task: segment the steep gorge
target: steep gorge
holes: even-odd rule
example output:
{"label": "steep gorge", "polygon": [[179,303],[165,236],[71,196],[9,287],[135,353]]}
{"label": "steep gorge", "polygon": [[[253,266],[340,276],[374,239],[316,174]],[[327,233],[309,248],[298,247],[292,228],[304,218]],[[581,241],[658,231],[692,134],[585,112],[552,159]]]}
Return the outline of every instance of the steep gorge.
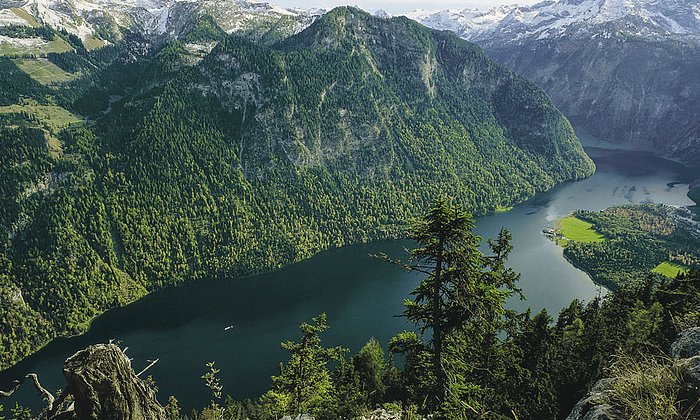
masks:
{"label": "steep gorge", "polygon": [[592,42],[582,39],[565,39],[538,41],[524,48],[512,46],[487,46],[490,55],[536,83],[546,91],[553,101],[574,124],[583,127],[594,136],[616,144],[655,151],[688,164],[696,164],[700,159],[700,77],[696,69],[700,66],[700,44],[696,38],[649,39],[629,37],[613,37]]}

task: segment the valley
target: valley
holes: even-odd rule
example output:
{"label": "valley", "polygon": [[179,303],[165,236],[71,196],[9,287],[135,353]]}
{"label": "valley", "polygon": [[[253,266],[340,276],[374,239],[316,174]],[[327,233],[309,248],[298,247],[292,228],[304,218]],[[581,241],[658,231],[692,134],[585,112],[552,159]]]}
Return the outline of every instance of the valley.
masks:
{"label": "valley", "polygon": [[[385,252],[398,259],[409,242],[401,240],[350,246],[324,252],[305,261],[273,272],[235,281],[224,280],[186,285],[157,292],[123,308],[112,310],[96,319],[87,333],[78,337],[59,339],[0,375],[0,381],[8,383],[22,371],[40,371],[45,385],[58,387],[61,383],[60,367],[66,357],[88,344],[116,339],[128,346],[136,366],[157,357],[162,360],[151,371],[159,386],[162,401],[175,394],[185,409],[200,407],[207,401],[208,392],[199,379],[201,369],[207,361],[216,359],[226,391],[238,399],[256,397],[269,387],[269,377],[276,372],[276,365],[284,356],[277,343],[294,337],[299,323],[322,311],[327,312],[332,327],[325,340],[332,345],[341,344],[356,352],[370,335],[384,344],[395,334],[408,326],[403,319],[394,317],[402,311],[401,303],[418,281],[418,277],[394,268],[369,255]],[[670,188],[667,183],[686,180],[694,174],[681,165],[655,157],[647,152],[589,149],[599,170],[590,178],[558,186],[504,213],[485,216],[478,218],[476,233],[485,238],[494,238],[502,227],[509,229],[514,238],[510,265],[523,275],[520,282],[527,300],[511,300],[508,307],[521,312],[529,308],[535,313],[543,309],[554,315],[577,299],[588,301],[608,291],[596,285],[586,273],[572,266],[559,246],[542,235],[541,230],[573,211],[581,209],[596,211],[619,205],[652,202],[681,206],[691,205],[685,184]],[[19,401],[32,401],[32,390],[28,389],[16,396]],[[224,327],[232,324],[235,328],[225,332]],[[604,278],[593,277],[605,284]]]}
{"label": "valley", "polygon": [[[597,412],[617,418],[684,418],[697,417],[698,382],[676,373],[692,370],[693,350],[674,362],[678,332],[700,341],[700,168],[699,83],[700,5],[697,0],[560,0],[479,10],[419,10],[399,17],[348,6],[309,10],[243,0],[0,0],[0,420],[91,418],[186,420],[313,418],[320,419],[473,418],[584,419]],[[660,380],[649,387],[634,372],[658,373]]]}
{"label": "valley", "polygon": [[630,1],[608,0],[562,0],[531,5],[500,6],[485,10],[416,11],[408,16],[430,27],[452,31],[484,48],[491,57],[524,75],[544,89],[556,104],[573,123],[599,138],[632,148],[650,148],[658,153],[693,165],[700,160],[700,138],[697,113],[700,94],[696,69],[700,60],[699,39],[700,21],[697,17],[700,4],[697,0]]}
{"label": "valley", "polygon": [[[255,44],[245,37],[227,35],[208,17],[198,18],[181,38],[137,57],[139,38],[90,53],[78,37],[42,28],[42,35],[71,42],[76,51],[46,58],[71,73],[85,72],[75,80],[45,84],[20,69],[14,61],[0,56],[2,97],[4,125],[0,129],[4,204],[0,218],[4,233],[0,250],[0,285],[9,297],[21,292],[24,301],[5,304],[2,367],[8,367],[54,338],[84,332],[93,317],[164,287],[219,278],[235,278],[276,269],[333,247],[397,237],[407,222],[441,191],[457,196],[477,215],[517,204],[564,181],[586,178],[595,170],[568,121],[536,86],[487,58],[479,49],[449,33],[437,33],[406,19],[379,19],[357,9],[342,7],[328,13],[300,33],[270,46]],[[199,61],[183,45],[218,41],[218,46]]]}

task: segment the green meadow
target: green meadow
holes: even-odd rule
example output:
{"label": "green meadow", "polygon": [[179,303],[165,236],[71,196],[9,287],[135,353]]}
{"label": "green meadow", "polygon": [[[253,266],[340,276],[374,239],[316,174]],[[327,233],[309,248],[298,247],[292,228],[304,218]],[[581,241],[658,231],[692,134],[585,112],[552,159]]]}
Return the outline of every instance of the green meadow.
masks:
{"label": "green meadow", "polygon": [[84,45],[87,50],[92,50],[100,48],[106,45],[106,42],[100,39],[93,36],[88,36],[83,42]]}
{"label": "green meadow", "polygon": [[16,114],[25,113],[30,115],[37,119],[44,125],[51,129],[58,129],[63,128],[71,124],[82,121],[82,119],[62,107],[55,105],[44,105],[40,104],[35,101],[28,100],[20,104],[15,104],[7,106],[0,106],[0,114]]}
{"label": "green meadow", "polygon": [[594,242],[601,242],[605,240],[604,236],[602,235],[594,229],[592,224],[574,216],[568,216],[558,222],[559,232],[568,240],[579,242],[591,243]]}
{"label": "green meadow", "polygon": [[660,274],[670,278],[674,278],[680,273],[684,274],[689,272],[689,267],[678,263],[665,261],[661,263],[652,270],[652,272]]}
{"label": "green meadow", "polygon": [[19,68],[40,83],[45,85],[70,81],[77,77],[77,74],[73,74],[66,72],[53,63],[45,59],[17,59],[13,61]]}
{"label": "green meadow", "polygon": [[31,26],[35,28],[37,28],[41,26],[34,18],[34,17],[24,10],[20,8],[11,8],[12,12],[19,17],[23,19]]}

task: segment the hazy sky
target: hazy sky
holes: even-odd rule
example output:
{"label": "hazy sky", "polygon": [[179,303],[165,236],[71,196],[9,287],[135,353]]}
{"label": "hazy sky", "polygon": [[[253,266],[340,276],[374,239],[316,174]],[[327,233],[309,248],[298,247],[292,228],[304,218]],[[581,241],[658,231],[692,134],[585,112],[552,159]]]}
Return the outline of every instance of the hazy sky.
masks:
{"label": "hazy sky", "polygon": [[382,0],[272,0],[268,0],[269,3],[276,4],[287,7],[299,7],[303,8],[322,7],[328,8],[340,5],[356,5],[364,9],[372,12],[378,9],[383,9],[391,13],[402,13],[411,11],[417,9],[426,9],[430,10],[450,8],[454,9],[475,8],[487,9],[493,6],[504,4],[532,4],[541,0]]}

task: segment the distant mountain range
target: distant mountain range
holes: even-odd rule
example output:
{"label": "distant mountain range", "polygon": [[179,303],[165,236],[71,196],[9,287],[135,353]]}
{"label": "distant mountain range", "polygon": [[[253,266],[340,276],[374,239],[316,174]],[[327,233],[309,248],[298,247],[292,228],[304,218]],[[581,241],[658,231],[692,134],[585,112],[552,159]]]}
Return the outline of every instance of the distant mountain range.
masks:
{"label": "distant mountain range", "polygon": [[205,15],[211,16],[222,29],[229,33],[255,31],[257,36],[275,35],[286,36],[299,32],[325,11],[321,10],[291,10],[265,3],[241,0],[205,0],[201,1],[161,0],[30,0],[26,1],[0,0],[0,26],[11,24],[32,26],[38,23],[61,29],[78,36],[85,41],[95,38],[110,42],[117,42],[126,30],[136,32],[153,41],[160,41],[174,39],[181,35],[196,18]]}
{"label": "distant mountain range", "polygon": [[557,1],[549,0],[530,6],[501,6],[485,11],[475,9],[430,11],[419,10],[408,14],[409,17],[435,29],[450,30],[470,41],[489,46],[558,39],[564,37],[580,37],[587,40],[620,36],[631,37],[663,37],[671,35],[687,35],[700,33],[700,1],[694,0],[561,0]]}
{"label": "distant mountain range", "polygon": [[[433,29],[454,31],[462,38],[486,46],[495,46],[556,39],[564,37],[607,38],[623,36],[653,38],[672,36],[693,35],[700,33],[700,0],[548,0],[531,6],[501,6],[486,10],[473,9],[455,10],[417,10],[405,15]],[[265,2],[238,0],[0,0],[0,26],[14,24],[31,26],[37,22],[68,31],[85,39],[90,36],[105,37],[115,36],[124,30],[137,31],[152,37],[166,36],[177,37],[183,27],[194,17],[209,13],[224,31],[231,33],[269,26],[292,34],[300,31],[328,10],[321,9],[287,9]],[[389,18],[389,14],[382,10],[377,10],[375,16]]]}
{"label": "distant mountain range", "polygon": [[700,33],[700,0],[561,0],[542,2],[532,6],[504,6],[485,11],[472,10],[416,11],[408,16],[430,27],[452,31],[484,48],[489,55],[532,80],[545,90],[556,104],[572,122],[595,136],[611,142],[652,150],[689,164],[700,162]]}

